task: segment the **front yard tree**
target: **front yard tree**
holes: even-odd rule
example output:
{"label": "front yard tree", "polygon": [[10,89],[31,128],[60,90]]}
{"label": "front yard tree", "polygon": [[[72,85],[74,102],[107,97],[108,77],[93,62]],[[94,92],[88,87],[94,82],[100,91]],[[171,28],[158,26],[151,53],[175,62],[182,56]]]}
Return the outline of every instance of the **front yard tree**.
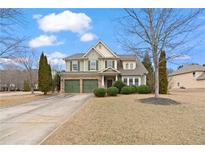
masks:
{"label": "front yard tree", "polygon": [[43,52],[40,57],[39,64],[38,78],[38,82],[39,90],[45,93],[43,94],[46,95],[48,91],[52,90],[51,89],[51,85],[50,76],[51,73],[50,72],[49,66],[47,61],[47,57],[46,57]]}
{"label": "front yard tree", "polygon": [[167,94],[168,83],[167,76],[166,60],[166,55],[165,51],[162,51],[160,54],[159,62],[160,60],[159,67],[159,93],[162,94]]}
{"label": "front yard tree", "polygon": [[[159,96],[159,56],[161,51],[164,50],[167,52],[167,59],[172,60],[177,57],[180,57],[189,50],[185,48],[190,48],[191,44],[188,44],[191,39],[193,36],[193,31],[199,27],[199,22],[194,22],[198,20],[198,16],[202,13],[203,9],[160,9],[148,8],[146,9],[125,9],[125,15],[120,21],[120,26],[122,26],[123,30],[118,32],[120,37],[118,39],[120,43],[124,46],[124,48],[135,53],[136,55],[140,56],[144,55],[144,51],[149,51],[154,66],[155,96],[157,99]],[[181,47],[184,50],[180,50]],[[124,31],[125,33],[120,34]],[[191,35],[188,34],[192,33]]]}
{"label": "front yard tree", "polygon": [[153,73],[153,69],[149,54],[149,52],[145,52],[144,59],[143,57],[143,62],[142,62],[146,69],[147,69],[148,73],[146,76],[147,82],[147,86],[149,86],[149,87],[153,92],[154,88],[154,84]]}

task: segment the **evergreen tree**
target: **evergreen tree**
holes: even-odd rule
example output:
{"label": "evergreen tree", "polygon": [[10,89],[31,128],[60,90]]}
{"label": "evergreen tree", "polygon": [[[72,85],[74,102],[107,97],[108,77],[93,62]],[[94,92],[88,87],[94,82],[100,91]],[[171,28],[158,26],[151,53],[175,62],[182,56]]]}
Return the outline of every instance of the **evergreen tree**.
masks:
{"label": "evergreen tree", "polygon": [[147,53],[146,51],[144,57],[143,62],[142,62],[146,69],[147,69],[148,73],[146,76],[147,83],[147,87],[148,85],[149,87],[153,92],[154,88],[154,82],[153,73],[153,69],[149,55],[148,51]]}
{"label": "evergreen tree", "polygon": [[166,55],[165,51],[161,51],[159,61],[160,62],[159,65],[159,93],[162,94],[167,94],[168,83],[167,76],[166,60]]}
{"label": "evergreen tree", "polygon": [[58,92],[60,91],[60,77],[59,73],[56,73],[53,80],[52,89],[53,93],[55,90]]}
{"label": "evergreen tree", "polygon": [[49,87],[49,91],[53,90],[52,89],[52,85],[53,83],[52,76],[51,67],[49,63],[48,66],[48,77]]}
{"label": "evergreen tree", "polygon": [[51,72],[50,66],[47,61],[47,57],[42,53],[39,61],[39,65],[38,78],[38,82],[39,90],[43,92],[45,93],[43,94],[47,94],[47,92],[51,90],[51,85],[52,81]]}
{"label": "evergreen tree", "polygon": [[23,90],[26,91],[30,91],[30,87],[29,82],[25,80],[24,83],[24,85]]}

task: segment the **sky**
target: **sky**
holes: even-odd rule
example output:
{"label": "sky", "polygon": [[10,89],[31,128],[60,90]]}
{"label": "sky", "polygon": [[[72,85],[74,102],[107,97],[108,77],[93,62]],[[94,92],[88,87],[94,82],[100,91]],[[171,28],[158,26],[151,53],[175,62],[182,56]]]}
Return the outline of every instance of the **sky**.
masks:
{"label": "sky", "polygon": [[[116,34],[118,30],[118,18],[124,15],[124,9],[22,9],[25,22],[17,29],[16,28],[16,33],[27,36],[29,40],[25,43],[35,51],[37,55],[40,55],[42,51],[46,54],[50,63],[54,64],[59,64],[64,65],[64,61],[61,59],[74,53],[85,52],[93,45],[99,40],[103,41],[115,52],[119,54],[127,54],[127,51],[124,50],[121,45],[117,40]],[[199,22],[204,22],[204,26],[200,30],[200,42],[197,47],[192,49],[191,54],[175,60],[174,63],[168,63],[168,67],[175,69],[180,65],[186,63],[194,63],[205,64],[205,14],[199,18]]]}

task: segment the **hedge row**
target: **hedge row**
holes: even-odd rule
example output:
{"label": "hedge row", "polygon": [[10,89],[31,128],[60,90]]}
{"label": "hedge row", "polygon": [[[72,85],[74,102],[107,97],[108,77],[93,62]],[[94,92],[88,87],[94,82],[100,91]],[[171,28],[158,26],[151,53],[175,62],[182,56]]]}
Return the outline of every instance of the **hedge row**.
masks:
{"label": "hedge row", "polygon": [[149,87],[145,85],[141,85],[143,86],[123,86],[120,91],[119,89],[115,87],[111,87],[107,89],[103,88],[97,88],[93,91],[95,96],[100,97],[105,97],[106,93],[107,93],[108,96],[118,96],[116,95],[120,92],[122,94],[133,94],[131,93],[147,94],[151,92],[151,91]]}

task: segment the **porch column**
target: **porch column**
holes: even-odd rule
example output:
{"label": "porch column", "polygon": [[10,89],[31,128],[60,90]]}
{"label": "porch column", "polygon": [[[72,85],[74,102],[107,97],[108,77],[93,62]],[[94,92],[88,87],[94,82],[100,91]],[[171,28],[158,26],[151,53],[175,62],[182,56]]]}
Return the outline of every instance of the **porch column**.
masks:
{"label": "porch column", "polygon": [[104,86],[104,75],[102,75],[102,82],[101,83],[103,88]]}
{"label": "porch column", "polygon": [[116,75],[115,81],[119,80],[118,79],[118,75]]}
{"label": "porch column", "polygon": [[141,77],[143,76],[140,76],[139,79],[139,87],[141,84]]}

